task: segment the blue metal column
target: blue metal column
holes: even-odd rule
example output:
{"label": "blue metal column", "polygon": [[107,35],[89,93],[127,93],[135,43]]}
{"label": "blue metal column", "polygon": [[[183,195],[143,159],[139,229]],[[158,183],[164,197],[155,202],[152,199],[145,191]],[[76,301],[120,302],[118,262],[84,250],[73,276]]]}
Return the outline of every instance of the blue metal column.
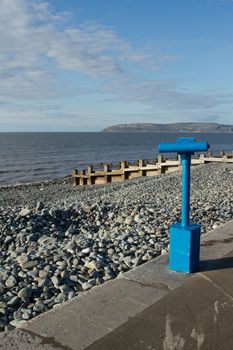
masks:
{"label": "blue metal column", "polygon": [[190,176],[191,156],[194,152],[205,151],[209,148],[208,142],[195,142],[195,138],[178,138],[176,143],[163,143],[159,144],[158,148],[160,152],[176,152],[181,155],[182,175],[182,199],[181,218],[181,222],[171,225],[170,230],[170,252],[169,261],[170,269],[173,270],[183,272],[193,272],[198,270],[199,264],[200,242],[200,225],[190,223],[189,219],[190,209]]}
{"label": "blue metal column", "polygon": [[182,175],[182,200],[181,221],[181,226],[184,227],[188,226],[189,224],[190,201],[190,173],[191,159],[191,155],[187,153],[185,153],[181,155]]}

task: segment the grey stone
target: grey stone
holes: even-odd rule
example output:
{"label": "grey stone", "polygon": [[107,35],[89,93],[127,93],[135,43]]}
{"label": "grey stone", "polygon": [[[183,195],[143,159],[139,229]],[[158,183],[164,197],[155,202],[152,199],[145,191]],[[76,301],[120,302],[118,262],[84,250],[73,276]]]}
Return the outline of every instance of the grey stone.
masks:
{"label": "grey stone", "polygon": [[54,302],[57,303],[64,303],[67,299],[66,295],[62,293],[59,293],[55,299]]}
{"label": "grey stone", "polygon": [[9,276],[7,280],[6,279],[5,284],[7,288],[11,288],[15,286],[17,283],[17,281],[15,277],[11,275],[12,276]]}
{"label": "grey stone", "polygon": [[36,210],[39,211],[41,211],[44,207],[44,206],[43,202],[39,201],[38,201],[36,206]]}
{"label": "grey stone", "polygon": [[26,323],[26,321],[24,320],[12,320],[10,323],[11,325],[17,328],[19,327],[19,328],[24,326]]}
{"label": "grey stone", "polygon": [[22,268],[25,269],[31,269],[37,266],[38,265],[38,261],[36,260],[30,260],[32,261],[28,261],[22,264]]}
{"label": "grey stone", "polygon": [[13,315],[14,319],[17,320],[21,320],[22,319],[22,315],[21,311],[18,310],[14,312]]}
{"label": "grey stone", "polygon": [[42,270],[40,270],[39,273],[39,277],[43,279],[47,278],[48,274],[48,271]]}
{"label": "grey stone", "polygon": [[91,283],[87,282],[83,283],[82,284],[82,288],[85,292],[86,291],[92,288],[93,286]]}
{"label": "grey stone", "polygon": [[89,247],[82,249],[82,253],[87,254],[91,252],[91,248]]}
{"label": "grey stone", "polygon": [[52,282],[55,286],[59,285],[60,281],[58,277],[56,276],[52,276],[51,280]]}
{"label": "grey stone", "polygon": [[32,294],[32,290],[30,286],[26,287],[25,287],[21,289],[18,293],[18,297],[21,299],[26,300],[30,299],[30,298]]}
{"label": "grey stone", "polygon": [[35,304],[33,308],[33,310],[40,313],[45,310],[46,307],[45,306],[43,302],[39,300],[35,303]]}
{"label": "grey stone", "polygon": [[1,281],[0,284],[0,294],[3,294],[5,290],[5,287],[3,283]]}
{"label": "grey stone", "polygon": [[8,235],[5,237],[4,243],[7,244],[11,243],[13,241],[13,237]]}
{"label": "grey stone", "polygon": [[25,217],[31,214],[31,210],[28,208],[22,208],[20,212],[19,213],[20,218],[21,217]]}
{"label": "grey stone", "polygon": [[14,306],[18,304],[19,304],[20,300],[21,299],[17,296],[12,297],[7,303],[9,306]]}
{"label": "grey stone", "polygon": [[7,278],[8,274],[8,270],[3,267],[0,266],[0,277],[1,277],[5,280]]}

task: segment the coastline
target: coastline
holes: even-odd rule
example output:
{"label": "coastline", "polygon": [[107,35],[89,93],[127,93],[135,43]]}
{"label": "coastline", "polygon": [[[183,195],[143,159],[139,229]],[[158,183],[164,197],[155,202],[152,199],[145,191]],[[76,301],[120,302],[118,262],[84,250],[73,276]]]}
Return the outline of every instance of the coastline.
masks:
{"label": "coastline", "polygon": [[[180,219],[180,173],[172,173],[153,177],[135,179],[119,183],[111,183],[99,186],[73,187],[70,177],[49,181],[0,188],[0,242],[1,246],[0,267],[0,302],[1,316],[0,329],[6,331],[52,308],[97,285],[114,278],[131,269],[167,252],[169,248],[169,225]],[[191,213],[193,221],[202,225],[202,234],[223,224],[233,218],[233,166],[229,164],[209,164],[198,166],[192,169],[191,193]]]}
{"label": "coastline", "polygon": [[32,181],[18,182],[14,184],[10,184],[0,185],[0,190],[2,189],[6,189],[14,187],[14,188],[32,186],[45,186],[51,184],[55,184],[71,179],[71,175],[65,175],[67,176],[62,176],[57,178],[45,180]]}

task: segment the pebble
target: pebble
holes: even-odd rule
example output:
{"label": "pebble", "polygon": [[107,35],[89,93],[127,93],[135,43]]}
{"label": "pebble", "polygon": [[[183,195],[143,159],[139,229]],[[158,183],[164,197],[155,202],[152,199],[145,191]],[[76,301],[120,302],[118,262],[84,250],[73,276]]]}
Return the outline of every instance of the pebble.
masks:
{"label": "pebble", "polygon": [[8,288],[10,288],[14,287],[17,283],[17,281],[15,277],[11,275],[12,276],[9,276],[5,282],[5,286]]}
{"label": "pebble", "polygon": [[44,207],[44,206],[43,202],[39,201],[38,201],[36,206],[36,210],[39,211],[41,211]]}
{"label": "pebble", "polygon": [[21,299],[17,296],[15,296],[11,298],[7,303],[8,306],[14,306],[18,304],[19,304],[20,300]]}
{"label": "pebble", "polygon": [[87,247],[89,248],[86,248],[82,249],[82,253],[87,254],[91,252],[91,248]]}
{"label": "pebble", "polygon": [[18,297],[23,300],[31,299],[30,298],[32,294],[32,290],[31,287],[25,287],[21,289],[18,293]]}
{"label": "pebble", "polygon": [[37,266],[38,265],[38,261],[36,260],[32,261],[28,261],[22,264],[22,268],[25,269],[32,269],[32,268]]}
{"label": "pebble", "polygon": [[26,321],[24,320],[12,320],[11,322],[10,320],[10,324],[14,327],[19,328],[25,325],[26,323]]}
{"label": "pebble", "polygon": [[39,300],[40,301],[37,301],[33,307],[33,310],[39,313],[43,312],[45,310],[45,306],[43,302]]}
{"label": "pebble", "polygon": [[87,282],[86,282],[82,284],[82,287],[83,291],[86,291],[92,288],[93,286],[91,283]]}
{"label": "pebble", "polygon": [[54,285],[55,286],[59,285],[59,281],[60,282],[58,277],[57,276],[53,276],[51,279],[51,280]]}
{"label": "pebble", "polygon": [[21,217],[25,217],[31,214],[31,210],[28,208],[22,208],[18,215]]}
{"label": "pebble", "polygon": [[59,304],[65,302],[67,298],[65,294],[61,293],[59,293],[56,298],[55,297],[54,303]]}

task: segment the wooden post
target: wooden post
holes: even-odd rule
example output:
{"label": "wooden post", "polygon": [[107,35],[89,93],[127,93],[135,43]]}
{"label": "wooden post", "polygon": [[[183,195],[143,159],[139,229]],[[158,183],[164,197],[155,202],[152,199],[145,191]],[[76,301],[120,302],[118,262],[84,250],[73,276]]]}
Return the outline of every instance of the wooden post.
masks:
{"label": "wooden post", "polygon": [[164,160],[163,155],[158,155],[157,160],[158,163],[162,163]]}
{"label": "wooden post", "polygon": [[120,169],[122,170],[128,167],[128,162],[126,161],[121,161],[120,164]]}
{"label": "wooden post", "polygon": [[93,170],[93,166],[91,164],[90,167],[89,165],[87,169],[88,175],[87,184],[90,185],[91,185],[95,184],[95,180],[94,176],[92,176],[90,175],[96,172]]}
{"label": "wooden post", "polygon": [[139,161],[138,159],[138,166],[140,167],[144,167],[145,166],[145,162],[144,159],[140,159]]}
{"label": "wooden post", "polygon": [[[139,159],[141,160],[138,160],[138,167],[141,168],[145,166],[145,161],[143,159]],[[139,169],[139,172],[140,176],[146,176],[146,170],[144,169]]]}
{"label": "wooden post", "polygon": [[109,164],[104,164],[104,172],[108,172],[111,171],[110,166]]}
{"label": "wooden post", "polygon": [[79,184],[79,180],[77,176],[78,174],[78,170],[76,169],[74,169],[72,173],[72,182],[74,186],[80,185]]}
{"label": "wooden post", "polygon": [[222,158],[223,158],[223,162],[227,162],[228,157],[225,153]]}
{"label": "wooden post", "polygon": [[87,180],[87,184],[89,185],[91,185],[95,184],[95,177],[90,175],[89,176]]}
{"label": "wooden post", "polygon": [[224,150],[223,149],[220,153],[220,155],[222,158],[225,154]]}
{"label": "wooden post", "polygon": [[208,151],[207,156],[208,154],[209,159],[210,158],[213,156],[212,151]]}
{"label": "wooden post", "polygon": [[84,175],[86,175],[86,171],[85,170],[81,170],[80,173],[80,186],[82,186],[86,184],[86,180],[85,182],[86,178],[85,180],[84,177],[82,175],[86,176]]}
{"label": "wooden post", "polygon": [[166,167],[165,166],[161,166],[158,170],[158,171],[159,176],[161,174],[165,174],[166,170]]}
{"label": "wooden post", "polygon": [[91,165],[89,166],[88,166],[87,170],[88,174],[94,173],[93,168],[93,166]]}
{"label": "wooden post", "polygon": [[111,175],[105,175],[104,177],[105,183],[107,183],[111,182]]}
{"label": "wooden post", "polygon": [[121,161],[120,164],[120,170],[124,171],[123,172],[122,176],[121,174],[122,181],[127,180],[128,178],[128,174],[129,176],[128,172],[125,172],[124,169],[127,168],[128,168],[128,162],[126,161]]}
{"label": "wooden post", "polygon": [[108,174],[110,171],[111,173],[110,164],[104,164],[104,172],[106,172],[106,176],[105,174],[104,179],[105,183],[107,183],[111,182],[111,175]]}

